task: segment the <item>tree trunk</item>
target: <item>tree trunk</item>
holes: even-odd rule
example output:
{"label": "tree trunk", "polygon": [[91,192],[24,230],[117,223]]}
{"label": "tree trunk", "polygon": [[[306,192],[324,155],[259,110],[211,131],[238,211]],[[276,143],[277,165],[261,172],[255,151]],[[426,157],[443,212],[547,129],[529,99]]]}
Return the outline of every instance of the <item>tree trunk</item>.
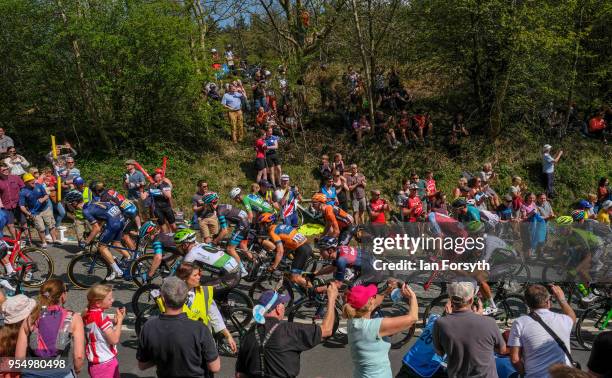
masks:
{"label": "tree trunk", "polygon": [[351,0],[352,10],[355,26],[357,33],[359,47],[363,65],[366,72],[365,78],[366,80],[366,93],[368,98],[369,106],[370,120],[373,126],[374,118],[374,112],[372,94],[372,80],[371,82],[372,73],[368,56],[364,42],[364,38],[359,17],[357,5],[356,0]]}

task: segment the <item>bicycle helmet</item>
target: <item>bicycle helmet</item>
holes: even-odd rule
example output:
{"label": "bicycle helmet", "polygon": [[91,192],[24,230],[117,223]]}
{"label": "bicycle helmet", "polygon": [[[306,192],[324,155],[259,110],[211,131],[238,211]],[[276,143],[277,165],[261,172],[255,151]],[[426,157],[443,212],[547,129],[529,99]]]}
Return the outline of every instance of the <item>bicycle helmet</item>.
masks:
{"label": "bicycle helmet", "polygon": [[237,197],[241,194],[241,189],[238,187],[236,187],[232,189],[229,194],[231,199],[235,199]]}
{"label": "bicycle helmet", "polygon": [[572,219],[576,222],[577,222],[584,219],[585,217],[585,211],[583,210],[575,210],[573,211],[572,212]]}
{"label": "bicycle helmet", "polygon": [[584,199],[582,200],[580,200],[578,204],[578,209],[588,209],[592,208],[592,204],[588,201]]}
{"label": "bicycle helmet", "polygon": [[66,203],[79,203],[83,201],[83,198],[82,193],[76,190],[72,190],[65,195],[64,199]]}
{"label": "bicycle helmet", "polygon": [[479,233],[483,231],[485,227],[483,223],[479,221],[471,221],[466,224],[466,230],[470,233]]}
{"label": "bicycle helmet", "polygon": [[79,186],[83,185],[85,184],[85,180],[81,177],[77,177],[73,179],[73,184]]}
{"label": "bicycle helmet", "polygon": [[327,202],[327,197],[322,193],[317,193],[312,196],[312,202],[325,203]]}
{"label": "bicycle helmet", "polygon": [[153,232],[156,228],[155,223],[151,221],[146,221],[141,227],[139,231],[139,238],[142,239],[147,235]]}
{"label": "bicycle helmet", "polygon": [[452,207],[455,208],[459,208],[467,206],[467,204],[466,200],[462,198],[458,198],[452,203]]}
{"label": "bicycle helmet", "polygon": [[557,226],[568,226],[572,224],[573,222],[573,218],[570,216],[565,215],[563,216],[559,216],[555,221]]}
{"label": "bicycle helmet", "polygon": [[174,235],[174,242],[177,244],[192,243],[196,241],[196,234],[193,230],[189,229],[178,230]]}
{"label": "bicycle helmet", "polygon": [[276,215],[271,213],[262,213],[258,218],[258,223],[265,223],[263,224],[271,223],[275,223],[276,221]]}
{"label": "bicycle helmet", "polygon": [[326,250],[332,248],[336,248],[338,245],[338,239],[334,237],[330,236],[323,236],[318,240],[317,244],[317,248],[320,250]]}
{"label": "bicycle helmet", "polygon": [[211,204],[217,202],[219,198],[218,194],[215,192],[210,192],[203,196],[203,202],[207,204]]}
{"label": "bicycle helmet", "polygon": [[134,218],[138,213],[138,209],[135,204],[128,200],[124,200],[121,204],[120,206],[122,210],[123,214],[131,218]]}

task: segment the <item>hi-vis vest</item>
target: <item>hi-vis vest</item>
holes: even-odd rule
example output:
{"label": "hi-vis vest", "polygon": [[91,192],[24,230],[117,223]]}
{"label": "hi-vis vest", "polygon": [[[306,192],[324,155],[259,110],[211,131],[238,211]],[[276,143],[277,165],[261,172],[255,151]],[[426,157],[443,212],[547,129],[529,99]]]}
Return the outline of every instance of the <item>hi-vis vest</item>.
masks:
{"label": "hi-vis vest", "polygon": [[[195,295],[190,305],[184,304],[183,311],[189,319],[202,322],[207,326],[209,322],[208,310],[212,304],[213,300],[213,286],[200,286],[195,289]],[[157,297],[156,301],[162,312],[165,312],[165,307],[161,297]]]}
{"label": "hi-vis vest", "polygon": [[[93,200],[92,195],[92,194],[89,187],[85,187],[82,193],[83,201],[83,202],[85,206],[90,202]],[[75,212],[75,217],[79,220],[84,220],[83,212],[82,209],[76,209]]]}

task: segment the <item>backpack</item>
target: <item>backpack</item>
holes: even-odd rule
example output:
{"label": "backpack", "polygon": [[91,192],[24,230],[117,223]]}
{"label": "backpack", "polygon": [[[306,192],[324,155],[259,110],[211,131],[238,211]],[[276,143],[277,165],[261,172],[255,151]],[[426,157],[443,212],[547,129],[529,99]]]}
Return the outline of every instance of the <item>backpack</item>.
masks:
{"label": "backpack", "polygon": [[28,343],[31,354],[36,357],[48,358],[67,357],[68,355],[71,338],[71,326],[74,312],[66,309],[60,306],[51,306],[43,308],[38,320],[32,325]]}

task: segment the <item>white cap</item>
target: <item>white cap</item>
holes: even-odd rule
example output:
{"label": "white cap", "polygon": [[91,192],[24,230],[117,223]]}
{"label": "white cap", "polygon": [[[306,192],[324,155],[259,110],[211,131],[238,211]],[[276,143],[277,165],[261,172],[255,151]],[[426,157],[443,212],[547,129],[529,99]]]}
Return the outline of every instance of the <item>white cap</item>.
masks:
{"label": "white cap", "polygon": [[280,178],[281,181],[288,181],[290,179],[289,175],[285,174],[282,174]]}
{"label": "white cap", "polygon": [[612,202],[611,200],[607,200],[602,203],[602,208],[606,210],[610,209],[611,207],[612,209]]}
{"label": "white cap", "polygon": [[552,146],[548,144],[546,144],[543,146],[543,150],[546,151],[548,151],[552,149]]}
{"label": "white cap", "polygon": [[448,285],[448,292],[449,296],[453,302],[457,302],[459,304],[467,304],[474,295],[474,287],[473,283],[468,281],[462,282],[453,282]]}

